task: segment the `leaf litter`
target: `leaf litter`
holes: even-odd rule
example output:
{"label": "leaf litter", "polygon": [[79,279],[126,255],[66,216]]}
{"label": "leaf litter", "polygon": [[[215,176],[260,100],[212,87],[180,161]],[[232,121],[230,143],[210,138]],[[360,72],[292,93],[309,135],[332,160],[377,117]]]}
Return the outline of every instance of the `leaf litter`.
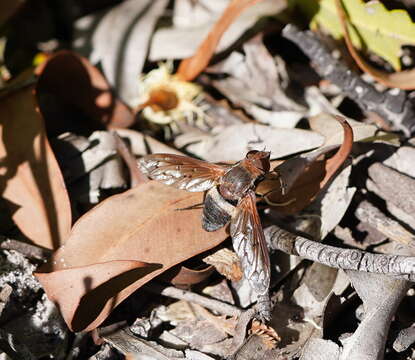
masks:
{"label": "leaf litter", "polygon": [[[0,105],[2,144],[2,221],[0,239],[0,352],[13,359],[118,359],[122,358],[183,359],[384,359],[412,358],[414,349],[413,282],[415,278],[414,235],[413,96],[407,91],[386,88],[411,89],[413,54],[405,48],[407,32],[413,31],[409,16],[414,6],[406,1],[399,10],[383,8],[379,2],[342,2],[344,9],[331,0],[321,2],[319,12],[313,12],[314,2],[253,0],[175,1],[138,2],[109,0],[101,5],[68,1],[64,10],[51,7],[38,28],[44,32],[41,41],[20,41],[22,53],[17,53],[15,36],[30,0],[17,9],[10,4],[1,36],[9,42],[0,62]],[[228,166],[242,160],[251,150],[270,151],[271,169],[253,185],[257,198],[256,205],[270,257],[270,302],[252,289],[241,260],[232,249],[228,225],[210,233],[202,229],[202,209],[206,194],[186,192],[146,178],[136,163],[143,156],[160,153],[187,156]],[[346,46],[320,31],[302,31],[292,25],[298,24],[346,38]],[[391,19],[379,29],[371,10]],[[269,322],[259,320],[265,302],[273,314]],[[358,64],[360,71],[347,55],[347,49]]]}

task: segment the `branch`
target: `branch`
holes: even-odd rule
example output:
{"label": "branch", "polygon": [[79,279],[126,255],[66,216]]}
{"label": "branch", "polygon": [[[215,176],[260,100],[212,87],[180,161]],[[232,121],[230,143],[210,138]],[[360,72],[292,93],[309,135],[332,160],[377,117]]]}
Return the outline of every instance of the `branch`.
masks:
{"label": "branch", "polygon": [[361,221],[367,223],[371,226],[379,231],[387,237],[392,240],[396,241],[413,248],[413,244],[415,239],[415,236],[407,230],[401,225],[396,221],[388,217],[384,214],[376,207],[369,202],[365,200],[360,203],[355,212],[356,217]]}
{"label": "branch", "polygon": [[332,56],[327,48],[318,38],[315,34],[310,31],[301,31],[291,24],[285,27],[283,31],[283,36],[292,41],[307,55],[314,64],[316,72],[322,77],[329,80],[334,84],[341,88],[344,93],[358,104],[364,110],[376,113],[384,119],[402,131],[408,136],[415,131],[415,112],[412,104],[404,91],[392,91],[382,93],[376,90],[374,86],[362,80],[360,76],[354,73],[342,63],[338,61]]}
{"label": "branch", "polygon": [[273,250],[279,250],[291,255],[299,256],[328,266],[345,270],[353,270],[390,275],[403,280],[415,281],[415,257],[395,255],[373,254],[361,250],[340,248],[323,244],[292,234],[274,225],[265,229],[265,235],[268,243]]}
{"label": "branch", "polygon": [[165,286],[152,282],[145,285],[143,289],[152,293],[158,294],[169,297],[194,303],[202,306],[209,309],[225,315],[239,317],[243,311],[232,305],[213,299],[188,291],[179,289],[172,286]]}
{"label": "branch", "polygon": [[0,248],[6,250],[13,250],[18,252],[30,259],[38,260],[40,261],[44,261],[50,257],[52,253],[52,251],[48,249],[39,247],[35,245],[29,244],[18,240],[12,239],[7,238],[3,236],[0,236]]}

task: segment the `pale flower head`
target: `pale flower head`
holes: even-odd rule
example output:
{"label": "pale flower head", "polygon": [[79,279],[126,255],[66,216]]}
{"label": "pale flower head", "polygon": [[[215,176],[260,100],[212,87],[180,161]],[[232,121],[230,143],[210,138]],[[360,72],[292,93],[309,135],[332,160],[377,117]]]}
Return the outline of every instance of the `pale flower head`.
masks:
{"label": "pale flower head", "polygon": [[201,99],[202,91],[201,87],[193,83],[181,80],[177,75],[172,74],[173,69],[172,62],[160,63],[158,67],[142,77],[139,82],[139,97],[137,103],[138,108],[142,108],[142,113],[145,118],[152,122],[159,124],[167,124],[191,118],[195,115],[197,120],[203,119],[204,115],[203,109],[198,105]]}

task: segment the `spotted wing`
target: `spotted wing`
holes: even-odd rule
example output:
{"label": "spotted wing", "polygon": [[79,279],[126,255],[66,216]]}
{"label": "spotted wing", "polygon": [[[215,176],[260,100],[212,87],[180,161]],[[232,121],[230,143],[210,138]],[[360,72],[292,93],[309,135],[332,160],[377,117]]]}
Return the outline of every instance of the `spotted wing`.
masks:
{"label": "spotted wing", "polygon": [[167,185],[173,186],[179,189],[186,190],[192,192],[205,191],[217,185],[220,179],[227,171],[229,167],[215,164],[199,160],[184,156],[169,154],[153,154],[142,157],[138,162],[139,167],[143,173],[152,179],[157,180]]}
{"label": "spotted wing", "polygon": [[270,264],[269,255],[264,235],[256,205],[256,199],[254,191],[250,190],[244,197],[239,200],[236,209],[231,221],[230,230],[234,249],[240,259],[244,274],[252,287],[259,296],[268,292],[270,280]]}

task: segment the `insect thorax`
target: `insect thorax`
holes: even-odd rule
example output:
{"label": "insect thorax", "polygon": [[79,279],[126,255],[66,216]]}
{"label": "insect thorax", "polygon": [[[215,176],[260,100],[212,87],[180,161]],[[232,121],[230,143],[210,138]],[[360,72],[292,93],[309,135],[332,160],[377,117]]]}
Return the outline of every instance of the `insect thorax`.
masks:
{"label": "insect thorax", "polygon": [[253,187],[254,182],[255,178],[246,168],[238,164],[230,170],[223,176],[219,190],[220,194],[226,199],[231,200],[237,200],[244,196],[247,190]]}

